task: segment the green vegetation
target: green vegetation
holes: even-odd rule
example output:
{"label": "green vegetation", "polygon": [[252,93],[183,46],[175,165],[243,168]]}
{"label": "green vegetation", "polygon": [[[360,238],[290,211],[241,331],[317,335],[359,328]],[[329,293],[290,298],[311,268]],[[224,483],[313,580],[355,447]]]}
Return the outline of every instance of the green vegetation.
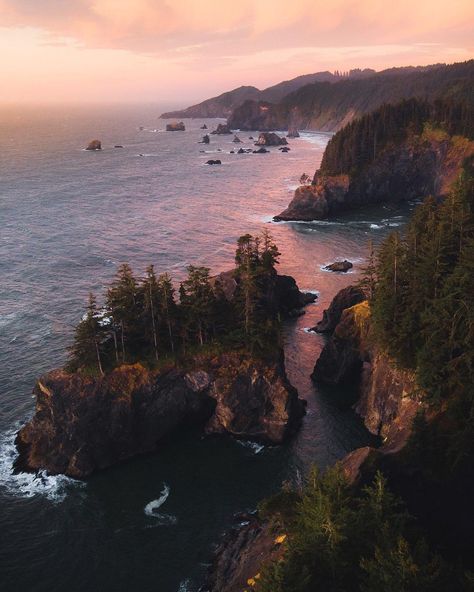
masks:
{"label": "green vegetation", "polygon": [[422,100],[413,98],[397,104],[386,104],[354,121],[335,134],[326,147],[320,169],[324,173],[331,175],[346,174],[355,175],[375,160],[385,148],[398,145],[411,136],[421,136],[426,126],[446,132],[450,136],[460,135],[466,138],[474,139],[474,107],[469,103],[438,100],[431,104]]}
{"label": "green vegetation", "polygon": [[255,586],[256,592],[309,592],[315,590],[330,592],[443,592],[447,590],[467,591],[469,587],[468,575],[450,566],[438,555],[431,552],[399,499],[390,492],[382,475],[377,472],[372,484],[357,492],[350,488],[340,468],[336,466],[322,476],[314,469],[301,490],[287,488],[261,505],[259,515],[272,521],[275,531],[286,533],[285,548],[282,558],[264,567]]}
{"label": "green vegetation", "polygon": [[189,266],[187,278],[179,285],[179,301],[176,297],[172,279],[167,273],[157,276],[152,265],[148,267],[143,278],[137,280],[128,264],[122,264],[106,293],[103,307],[98,307],[95,296],[90,294],[86,314],[76,328],[67,370],[102,374],[121,364],[140,361],[152,366],[202,351],[216,352],[220,349],[244,349],[258,355],[274,353],[279,344],[279,312],[275,297],[275,281],[279,252],[268,232],[264,231],[260,236],[243,235],[238,241],[235,260],[236,266],[233,276],[236,282],[235,292],[231,298],[227,298],[206,267]]}

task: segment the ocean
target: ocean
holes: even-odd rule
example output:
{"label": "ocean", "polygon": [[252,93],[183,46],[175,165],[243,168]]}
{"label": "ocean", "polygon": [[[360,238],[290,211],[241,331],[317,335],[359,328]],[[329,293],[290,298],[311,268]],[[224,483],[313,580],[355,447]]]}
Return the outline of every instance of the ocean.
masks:
{"label": "ocean", "polygon": [[[309,223],[271,223],[271,218],[286,207],[302,173],[314,174],[331,134],[308,132],[290,141],[291,152],[283,154],[274,148],[269,154],[230,154],[233,149],[252,147],[258,133],[238,133],[244,144],[232,144],[233,136],[212,136],[210,145],[199,144],[204,120],[185,120],[186,132],[167,132],[159,114],[171,105],[116,106],[0,108],[0,586],[3,592],[110,592],[191,592],[199,589],[214,547],[236,513],[254,509],[261,498],[277,490],[284,480],[298,479],[313,464],[323,468],[370,440],[359,418],[340,403],[343,393],[325,392],[313,385],[309,377],[325,338],[309,331],[337,291],[358,279],[371,239],[376,243],[406,221],[411,205],[368,208],[328,221]],[[295,277],[301,289],[318,292],[318,302],[307,307],[305,315],[285,324],[285,354],[288,376],[308,405],[301,431],[282,447],[263,447],[226,438],[203,438],[197,433],[182,434],[160,445],[156,452],[101,472],[84,483],[59,476],[12,474],[14,432],[33,415],[35,405],[31,393],[36,377],[64,363],[74,326],[80,320],[89,290],[101,297],[120,263],[129,262],[138,276],[152,262],[158,272],[168,271],[178,283],[189,264],[207,265],[213,273],[232,268],[235,243],[241,234],[258,232],[268,227],[281,252],[279,271]],[[322,267],[342,257],[355,265],[349,274],[332,274]],[[88,152],[83,149],[94,138],[102,140],[102,152]],[[205,165],[209,158],[222,160],[222,166]],[[220,120],[205,120],[211,132]]]}

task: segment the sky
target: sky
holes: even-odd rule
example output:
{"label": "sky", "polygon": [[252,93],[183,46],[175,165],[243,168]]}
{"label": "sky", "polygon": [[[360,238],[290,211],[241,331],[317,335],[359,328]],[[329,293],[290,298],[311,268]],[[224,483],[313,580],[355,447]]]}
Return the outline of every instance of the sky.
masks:
{"label": "sky", "polygon": [[462,61],[474,58],[474,2],[469,0],[289,0],[53,0],[0,0],[0,70],[3,79],[0,88],[0,103],[162,102],[193,103],[242,85],[252,85],[263,88],[298,75],[327,70],[346,70],[356,67],[369,67],[380,70],[388,67]]}

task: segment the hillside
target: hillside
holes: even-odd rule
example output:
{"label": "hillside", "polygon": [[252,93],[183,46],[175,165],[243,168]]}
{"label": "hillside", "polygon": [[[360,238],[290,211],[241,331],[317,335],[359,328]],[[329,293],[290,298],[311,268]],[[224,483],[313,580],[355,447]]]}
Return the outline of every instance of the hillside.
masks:
{"label": "hillside", "polygon": [[349,78],[358,79],[372,75],[376,72],[370,69],[360,70],[356,69],[344,74],[334,74],[328,71],[302,75],[290,80],[284,81],[262,90],[252,86],[242,86],[182,110],[163,113],[160,117],[166,119],[181,118],[210,118],[214,117],[225,118],[229,117],[234,110],[248,100],[265,101],[276,103],[280,101],[287,95],[306,85],[318,82],[334,83]]}
{"label": "hillside", "polygon": [[263,130],[296,128],[326,131],[336,131],[353,120],[379,107],[385,103],[394,103],[414,97],[429,101],[443,98],[474,104],[474,59],[465,62],[449,65],[437,65],[427,68],[413,69],[409,68],[391,69],[363,79],[351,78],[342,80],[336,84],[317,82],[305,86],[286,96],[278,103],[263,102],[254,99],[248,100],[234,110],[228,121],[231,128],[246,130]]}

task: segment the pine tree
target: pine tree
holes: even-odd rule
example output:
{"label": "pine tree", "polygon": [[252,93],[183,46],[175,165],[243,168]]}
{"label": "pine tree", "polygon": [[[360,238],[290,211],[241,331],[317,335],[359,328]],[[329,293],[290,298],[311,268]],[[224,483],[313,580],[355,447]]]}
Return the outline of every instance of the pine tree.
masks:
{"label": "pine tree", "polygon": [[81,368],[89,368],[96,367],[100,375],[104,375],[102,360],[102,345],[104,337],[104,329],[100,322],[100,317],[97,308],[95,296],[90,292],[86,315],[75,329],[74,341],[72,345],[69,349],[70,356],[68,366],[71,370],[75,371]]}

